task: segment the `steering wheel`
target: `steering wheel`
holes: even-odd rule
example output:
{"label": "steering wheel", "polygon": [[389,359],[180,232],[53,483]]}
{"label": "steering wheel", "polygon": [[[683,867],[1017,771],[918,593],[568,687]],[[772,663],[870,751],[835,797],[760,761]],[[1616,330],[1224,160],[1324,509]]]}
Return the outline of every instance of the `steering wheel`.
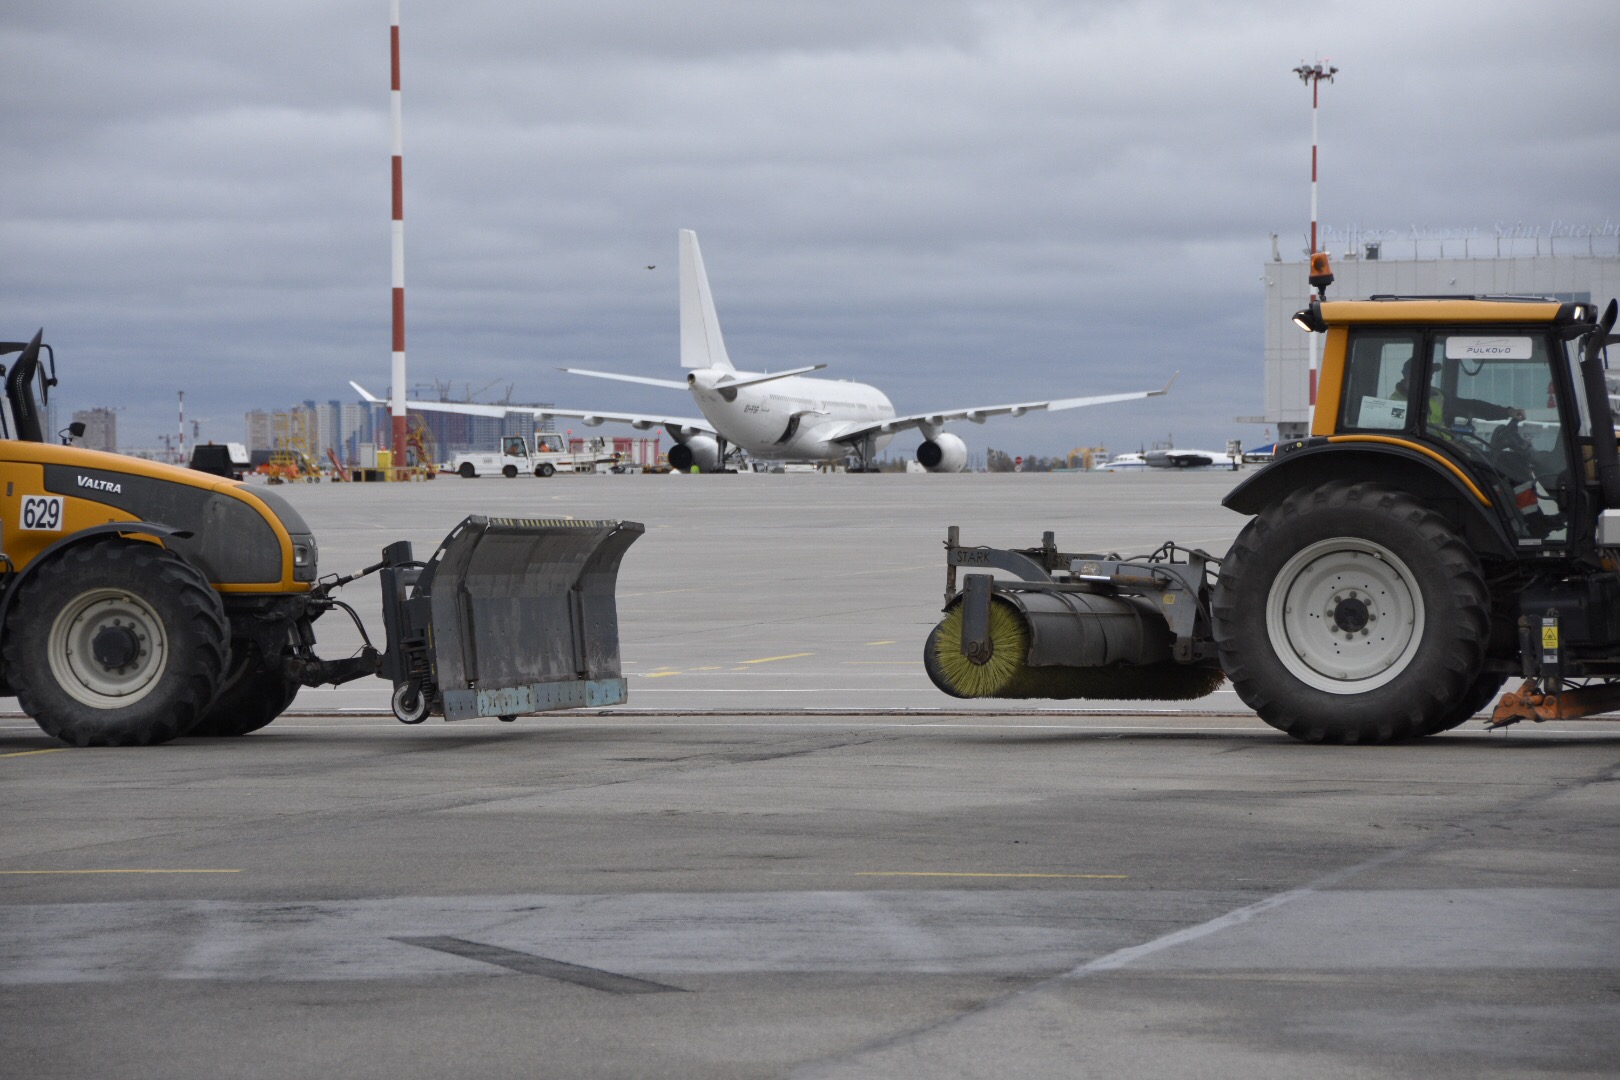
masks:
{"label": "steering wheel", "polygon": [[1534,479],[1534,470],[1531,455],[1534,446],[1520,427],[1523,418],[1515,414],[1507,422],[1494,430],[1490,438],[1489,449],[1492,465],[1505,476],[1526,480]]}

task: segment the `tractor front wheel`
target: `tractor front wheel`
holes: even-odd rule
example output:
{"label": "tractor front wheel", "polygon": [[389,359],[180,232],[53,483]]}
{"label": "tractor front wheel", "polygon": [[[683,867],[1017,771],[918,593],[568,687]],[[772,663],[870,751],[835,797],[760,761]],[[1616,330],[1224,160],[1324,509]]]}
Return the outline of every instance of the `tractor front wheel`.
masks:
{"label": "tractor front wheel", "polygon": [[24,711],[48,734],[76,746],[150,745],[170,741],[196,725],[214,696],[229,660],[229,630],[220,599],[200,572],[173,552],[147,542],[113,539],[74,545],[39,568],[19,589],[4,649],[6,676]]}

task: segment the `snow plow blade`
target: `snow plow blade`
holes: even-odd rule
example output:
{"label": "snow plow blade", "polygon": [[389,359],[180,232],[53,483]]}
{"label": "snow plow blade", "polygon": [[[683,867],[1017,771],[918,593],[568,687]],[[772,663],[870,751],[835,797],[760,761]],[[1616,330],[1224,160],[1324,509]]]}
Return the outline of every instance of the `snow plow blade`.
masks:
{"label": "snow plow blade", "polygon": [[395,683],[394,712],[410,724],[440,713],[447,721],[494,715],[503,719],[560,709],[621,704],[628,698],[621,668],[615,590],[621,558],[645,529],[641,523],[600,520],[494,518],[474,515],[458,524],[424,565],[410,562],[409,544],[395,545],[385,556],[383,597],[390,642],[383,674]]}

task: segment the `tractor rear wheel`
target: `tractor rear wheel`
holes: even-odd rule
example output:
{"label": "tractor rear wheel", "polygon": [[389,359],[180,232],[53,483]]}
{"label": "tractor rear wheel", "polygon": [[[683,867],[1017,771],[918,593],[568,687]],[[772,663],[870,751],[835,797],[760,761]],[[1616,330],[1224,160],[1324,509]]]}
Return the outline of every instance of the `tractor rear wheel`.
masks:
{"label": "tractor rear wheel", "polygon": [[149,745],[170,741],[195,725],[214,696],[229,659],[229,630],[220,599],[200,572],[177,555],[152,543],[114,538],[74,545],[39,568],[19,589],[4,651],[7,678],[23,709],[47,734],[77,746]]}
{"label": "tractor rear wheel", "polygon": [[1489,628],[1489,596],[1478,560],[1445,519],[1408,494],[1372,484],[1336,482],[1295,493],[1264,510],[1245,527],[1223,562],[1211,609],[1221,663],[1239,696],[1270,725],[1306,742],[1381,743],[1443,731],[1481,677]]}
{"label": "tractor rear wheel", "polygon": [[474,465],[470,462],[463,462],[459,467],[458,472],[461,477],[467,479],[471,479],[477,477],[477,471]]}

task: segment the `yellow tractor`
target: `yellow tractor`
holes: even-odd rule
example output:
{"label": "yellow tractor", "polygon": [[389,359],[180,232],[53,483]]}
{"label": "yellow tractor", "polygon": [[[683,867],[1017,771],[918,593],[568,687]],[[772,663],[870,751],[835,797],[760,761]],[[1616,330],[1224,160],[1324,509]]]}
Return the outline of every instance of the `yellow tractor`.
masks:
{"label": "yellow tractor", "polygon": [[[614,592],[620,559],[643,526],[630,522],[467,517],[448,535],[430,560],[417,562],[407,541],[391,544],[378,563],[353,575],[320,578],[317,540],[292,505],[268,490],[201,472],[45,441],[39,403],[56,383],[55,359],[41,332],[28,342],[0,343],[0,357],[19,354],[4,375],[9,421],[0,440],[0,693],[13,694],[46,733],[77,746],[161,743],[183,735],[236,736],[261,728],[286,710],[301,686],[343,683],[371,674],[392,681],[394,712],[404,722],[520,714],[623,701]],[[323,660],[314,653],[316,618],[343,605],[334,595],[341,586],[375,572],[382,586],[386,646],[338,660]]]}
{"label": "yellow tractor", "polygon": [[1328,302],[1331,268],[1320,254],[1310,268],[1317,296],[1294,320],[1326,340],[1310,437],[1279,446],[1274,462],[1231,490],[1223,505],[1252,516],[1224,559],[1169,543],[1144,558],[1059,552],[1050,532],[1037,548],[966,547],[954,526],[947,539],[946,617],[925,645],[925,664],[937,686],[960,696],[1171,698],[1207,694],[1225,678],[1264,721],[1304,741],[1385,743],[1454,728],[1493,700],[1508,677],[1525,681],[1499,702],[1490,724],[1577,717],[1620,707],[1620,460],[1604,367],[1618,308],[1539,297],[1375,297]]}

